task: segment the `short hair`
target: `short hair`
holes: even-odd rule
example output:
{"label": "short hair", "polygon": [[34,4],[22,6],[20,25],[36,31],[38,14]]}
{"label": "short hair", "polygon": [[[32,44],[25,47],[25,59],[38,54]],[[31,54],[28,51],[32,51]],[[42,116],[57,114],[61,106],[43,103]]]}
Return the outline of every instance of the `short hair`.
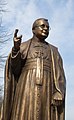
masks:
{"label": "short hair", "polygon": [[34,24],[33,22],[32,30],[34,30],[38,23],[38,21],[43,20],[48,22],[48,19],[42,18],[38,18],[40,19],[35,20]]}

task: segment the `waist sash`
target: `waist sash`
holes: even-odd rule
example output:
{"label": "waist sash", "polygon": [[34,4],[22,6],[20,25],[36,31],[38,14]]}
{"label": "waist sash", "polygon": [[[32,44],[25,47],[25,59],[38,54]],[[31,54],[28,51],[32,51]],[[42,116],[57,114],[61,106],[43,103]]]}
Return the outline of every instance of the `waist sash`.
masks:
{"label": "waist sash", "polygon": [[51,70],[51,62],[48,60],[41,58],[37,58],[33,59],[27,59],[23,69],[23,72],[25,70],[36,69],[36,84],[38,85],[42,85],[43,79],[43,75],[45,70],[46,71],[50,72]]}

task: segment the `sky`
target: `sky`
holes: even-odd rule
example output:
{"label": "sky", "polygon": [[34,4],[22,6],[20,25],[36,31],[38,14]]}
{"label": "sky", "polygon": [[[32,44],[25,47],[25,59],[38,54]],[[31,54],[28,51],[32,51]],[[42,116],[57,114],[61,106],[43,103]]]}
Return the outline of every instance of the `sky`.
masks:
{"label": "sky", "polygon": [[74,120],[74,93],[73,95],[74,87],[74,83],[73,79],[74,71],[74,63],[73,65],[74,59],[74,0],[11,0],[6,0],[6,4],[5,8],[7,12],[3,13],[2,17],[3,19],[3,27],[4,25],[8,32],[8,34],[11,34],[11,38],[9,42],[6,45],[5,49],[7,50],[7,55],[10,52],[13,45],[13,35],[16,28],[20,29],[19,30],[19,35],[21,34],[23,35],[22,42],[27,40],[32,37],[32,25],[34,21],[38,18],[43,18],[41,17],[48,19],[51,29],[49,36],[46,40],[50,43],[58,47],[58,49],[63,59],[63,63],[65,72],[66,80],[66,120]]}

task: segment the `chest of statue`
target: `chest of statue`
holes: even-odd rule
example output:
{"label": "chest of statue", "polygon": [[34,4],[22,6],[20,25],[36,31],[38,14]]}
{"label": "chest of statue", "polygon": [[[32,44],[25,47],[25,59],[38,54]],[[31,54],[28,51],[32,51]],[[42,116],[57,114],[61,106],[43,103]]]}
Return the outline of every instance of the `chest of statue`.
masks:
{"label": "chest of statue", "polygon": [[33,58],[31,59],[40,58],[48,60],[50,59],[50,50],[49,45],[44,42],[33,41],[31,44],[28,54],[27,59]]}
{"label": "chest of statue", "polygon": [[44,42],[42,43],[43,42],[33,41],[32,42],[29,49],[26,61],[25,65],[25,69],[36,69],[38,71],[46,70],[50,71],[51,65],[51,55],[50,48],[48,44]]}

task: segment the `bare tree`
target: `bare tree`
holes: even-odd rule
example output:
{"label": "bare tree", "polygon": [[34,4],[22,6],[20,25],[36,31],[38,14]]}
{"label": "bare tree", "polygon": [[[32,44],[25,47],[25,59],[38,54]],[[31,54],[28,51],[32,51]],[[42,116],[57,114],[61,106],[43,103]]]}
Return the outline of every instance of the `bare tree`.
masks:
{"label": "bare tree", "polygon": [[0,55],[0,70],[2,68],[5,56],[4,56],[2,52],[4,45],[4,44],[7,40],[5,38],[6,34],[4,28],[4,26],[2,24],[2,16],[3,12],[5,12],[4,6],[6,5],[6,4],[4,0],[0,0],[0,52],[1,50]]}
{"label": "bare tree", "polygon": [[3,81],[2,83],[3,79],[3,74],[4,64],[7,57],[5,53],[6,49],[5,51],[6,42],[7,43],[9,39],[9,36],[5,29],[5,28],[2,23],[2,17],[3,13],[7,12],[6,11],[5,6],[6,6],[6,2],[4,0],[0,0],[0,105],[1,105],[3,94]]}

